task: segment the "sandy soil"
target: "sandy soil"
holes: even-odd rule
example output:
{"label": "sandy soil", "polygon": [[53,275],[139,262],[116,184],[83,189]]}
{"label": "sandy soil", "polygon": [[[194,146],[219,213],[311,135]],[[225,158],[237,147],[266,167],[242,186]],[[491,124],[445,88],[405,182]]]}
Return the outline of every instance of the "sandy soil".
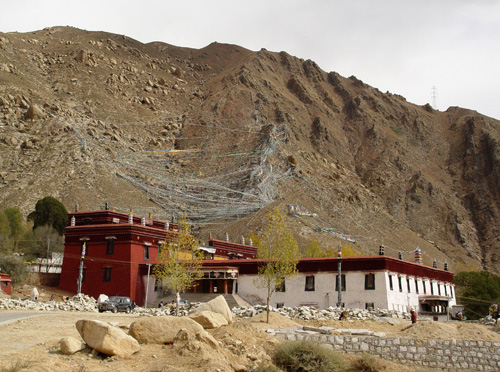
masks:
{"label": "sandy soil", "polygon": [[[268,328],[287,328],[301,324],[324,325],[340,328],[367,329],[384,332],[389,336],[437,338],[500,340],[500,335],[484,325],[453,322],[448,323],[422,322],[412,326],[405,320],[394,326],[386,322],[360,321],[299,322],[272,313],[269,325],[265,321],[265,313],[252,318],[235,320],[231,325],[210,331],[220,345],[216,348],[197,342],[180,345],[141,345],[141,351],[128,358],[109,357],[93,354],[90,348],[71,356],[60,354],[58,344],[60,339],[65,336],[80,337],[75,327],[75,321],[82,319],[95,319],[111,322],[126,330],[129,325],[141,317],[131,314],[59,312],[52,315],[45,315],[0,326],[0,368],[8,368],[16,363],[25,362],[29,364],[29,371],[56,371],[60,372],[73,371],[83,372],[98,371],[149,371],[153,372],[172,371],[233,371],[246,366],[256,365],[262,361],[269,361],[274,348],[280,341],[264,332]],[[397,364],[381,361],[386,371],[413,371]],[[346,356],[350,361],[354,357]]]}

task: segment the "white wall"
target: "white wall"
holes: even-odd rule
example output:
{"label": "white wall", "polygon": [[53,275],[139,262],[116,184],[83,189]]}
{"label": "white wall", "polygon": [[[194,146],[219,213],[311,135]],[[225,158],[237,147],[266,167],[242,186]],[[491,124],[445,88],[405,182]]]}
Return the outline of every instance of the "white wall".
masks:
{"label": "white wall", "polygon": [[[348,308],[365,308],[367,303],[373,303],[375,308],[403,311],[408,311],[412,308],[419,310],[419,296],[424,294],[422,283],[426,282],[427,295],[431,295],[429,278],[417,278],[419,293],[416,292],[415,277],[384,271],[350,271],[345,273],[346,277],[346,291],[342,291],[342,302]],[[291,307],[305,305],[314,305],[324,309],[330,306],[336,306],[338,299],[338,293],[336,289],[336,272],[302,273],[286,280],[286,292],[274,292],[270,304],[275,307],[280,303]],[[257,288],[254,283],[258,275],[240,275],[238,281],[238,294],[249,302],[254,304],[259,302],[266,304],[267,289],[263,288]],[[365,290],[365,275],[370,273],[375,274],[375,290]],[[306,276],[315,275],[315,291],[305,291]],[[441,283],[441,295],[445,296],[444,285],[447,285],[447,294],[451,295],[449,283]],[[389,275],[393,275],[393,290],[390,289]],[[434,283],[434,295],[438,295],[437,283]],[[401,277],[402,291],[399,290],[398,277]],[[408,277],[410,281],[410,290],[408,293],[407,281]],[[453,297],[450,306],[456,303]]]}

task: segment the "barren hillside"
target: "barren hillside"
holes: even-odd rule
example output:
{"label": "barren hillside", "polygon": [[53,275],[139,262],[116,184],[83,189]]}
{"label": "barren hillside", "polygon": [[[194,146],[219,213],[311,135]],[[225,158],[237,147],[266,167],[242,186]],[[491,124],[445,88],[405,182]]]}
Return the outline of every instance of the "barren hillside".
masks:
{"label": "barren hillside", "polygon": [[289,216],[287,222],[303,247],[311,239],[321,240],[324,247],[335,247],[349,236],[356,240],[355,250],[373,255],[381,244],[387,245],[386,254],[412,259],[412,252],[418,245],[423,251],[425,264],[449,262],[452,270],[463,267],[482,267],[499,274],[499,159],[500,122],[460,107],[441,112],[407,102],[403,97],[371,87],[353,76],[346,78],[334,72],[325,72],[312,61],[265,50],[254,52],[237,46],[214,43],[198,51],[158,42],[144,44],[124,36],[56,26],[31,33],[0,34],[0,208],[19,205],[24,213],[32,210],[37,200],[49,194],[60,199],[70,211],[78,201],[80,210],[101,208],[105,200],[119,210],[162,218],[178,217],[184,210],[196,226],[195,233],[204,241],[210,232],[221,239],[227,230],[234,241],[260,228],[268,208],[276,206],[286,210],[291,203],[314,215]]}

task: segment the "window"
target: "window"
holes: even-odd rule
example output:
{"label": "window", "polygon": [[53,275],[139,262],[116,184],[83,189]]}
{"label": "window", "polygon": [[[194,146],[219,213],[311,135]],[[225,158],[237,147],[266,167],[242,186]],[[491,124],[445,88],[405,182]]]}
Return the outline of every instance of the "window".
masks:
{"label": "window", "polygon": [[146,261],[150,260],[150,253],[149,246],[147,245],[143,245],[143,250],[144,260],[146,260]]}
{"label": "window", "polygon": [[441,296],[441,285],[439,284],[437,285],[438,289],[438,295]]}
{"label": "window", "polygon": [[399,275],[398,278],[398,280],[399,292],[403,292],[402,283],[402,279]]}
{"label": "window", "polygon": [[[341,274],[341,287],[342,291],[346,291],[346,279],[344,274]],[[338,291],[338,275],[336,275],[335,288],[336,291]]]}
{"label": "window", "polygon": [[447,289],[447,285],[444,285],[445,296],[448,296]]}
{"label": "window", "polygon": [[419,293],[419,288],[417,279],[415,279],[415,290],[418,295]]}
{"label": "window", "polygon": [[365,275],[365,290],[374,290],[375,288],[375,274],[371,273]]}
{"label": "window", "polygon": [[407,289],[408,293],[411,293],[410,286],[410,279],[407,279]]}
{"label": "window", "polygon": [[450,293],[452,298],[454,298],[454,295],[453,288],[454,287],[450,286]]}
{"label": "window", "polygon": [[434,287],[433,282],[430,282],[431,293],[433,296],[434,292]]}
{"label": "window", "polygon": [[104,270],[103,282],[107,282],[111,281],[111,267],[105,267]]}
{"label": "window", "polygon": [[285,292],[286,290],[285,280],[283,280],[280,285],[279,284],[276,288],[276,292]]}
{"label": "window", "polygon": [[315,277],[313,276],[306,276],[305,279],[305,291],[315,291]]}
{"label": "window", "polygon": [[365,309],[369,310],[370,309],[374,309],[374,303],[365,303]]}
{"label": "window", "polygon": [[423,281],[423,291],[425,295],[427,292],[426,287],[426,283],[427,282]]}
{"label": "window", "polygon": [[114,254],[114,239],[107,239],[106,254],[106,255],[110,255]]}
{"label": "window", "polygon": [[389,285],[391,292],[393,289],[393,276],[391,275],[389,275]]}

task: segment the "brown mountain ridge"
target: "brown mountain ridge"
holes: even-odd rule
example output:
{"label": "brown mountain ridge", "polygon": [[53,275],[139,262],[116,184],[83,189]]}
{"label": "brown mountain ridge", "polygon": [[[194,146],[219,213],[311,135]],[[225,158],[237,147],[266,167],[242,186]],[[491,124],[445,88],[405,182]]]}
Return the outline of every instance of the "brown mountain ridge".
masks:
{"label": "brown mountain ridge", "polygon": [[402,96],[378,91],[353,76],[348,78],[323,70],[313,61],[296,58],[284,52],[252,51],[233,45],[214,43],[196,51],[159,42],[144,44],[125,36],[65,27],[53,27],[30,33],[0,33],[0,208],[18,205],[25,214],[33,209],[37,200],[49,194],[60,199],[70,211],[77,201],[81,210],[102,208],[105,200],[116,210],[160,218],[178,218],[184,211],[193,222],[198,238],[206,240],[209,232],[222,239],[226,231],[234,242],[261,228],[269,208],[278,207],[286,212],[291,204],[301,209],[298,216],[287,215],[287,223],[303,247],[314,238],[326,248],[356,240],[354,249],[365,254],[376,254],[380,244],[387,246],[386,253],[396,257],[401,250],[404,259],[412,260],[415,247],[423,249],[425,265],[449,263],[451,269],[483,268],[499,274],[499,159],[500,122],[473,111],[451,106],[445,113],[407,102]]}

